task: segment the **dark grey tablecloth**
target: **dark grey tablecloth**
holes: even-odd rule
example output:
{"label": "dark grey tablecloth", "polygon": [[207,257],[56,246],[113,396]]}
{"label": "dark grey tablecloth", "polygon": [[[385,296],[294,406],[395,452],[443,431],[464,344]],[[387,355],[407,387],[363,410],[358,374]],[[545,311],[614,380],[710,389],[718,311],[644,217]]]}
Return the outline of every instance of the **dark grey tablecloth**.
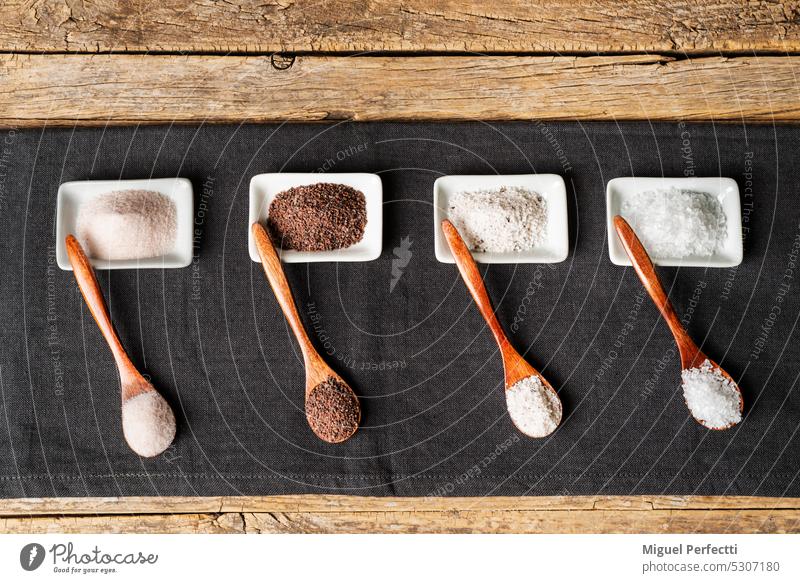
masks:
{"label": "dark grey tablecloth", "polygon": [[[198,495],[320,492],[377,495],[707,494],[800,496],[798,284],[800,128],[666,124],[344,124],[330,125],[156,127],[0,132],[0,203],[2,226],[0,297],[0,494],[4,496]],[[125,446],[121,438],[117,376],[110,354],[83,304],[71,274],[55,268],[53,252],[56,191],[60,181],[141,177],[190,177],[196,190],[198,256],[190,269],[100,272],[115,320],[134,361],[150,376],[176,410],[180,433],[166,456],[141,460]],[[604,184],[616,176],[728,175],[740,182],[747,231],[744,263],[737,270],[659,269],[694,338],[741,382],[747,405],[745,420],[733,431],[708,432],[689,419],[679,388],[679,363],[668,331],[631,270],[613,266],[607,256]],[[322,351],[362,397],[364,425],[355,438],[340,446],[326,446],[312,436],[302,413],[303,373],[296,346],[259,267],[249,260],[246,247],[248,182],[258,172],[318,170],[379,172],[385,189],[383,255],[372,263],[286,265],[300,308]],[[558,172],[568,181],[571,255],[562,264],[492,266],[485,270],[486,283],[514,343],[557,386],[565,406],[564,424],[549,440],[521,438],[505,414],[501,364],[491,337],[452,265],[437,264],[433,254],[432,183],[443,174]]]}

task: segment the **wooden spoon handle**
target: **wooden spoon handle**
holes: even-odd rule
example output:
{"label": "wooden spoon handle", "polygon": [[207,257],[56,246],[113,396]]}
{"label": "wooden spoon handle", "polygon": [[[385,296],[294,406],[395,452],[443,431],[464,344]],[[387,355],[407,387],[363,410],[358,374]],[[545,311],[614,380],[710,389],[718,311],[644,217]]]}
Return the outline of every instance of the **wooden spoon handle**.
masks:
{"label": "wooden spoon handle", "polygon": [[449,220],[443,220],[442,227],[445,237],[460,273],[469,291],[502,351],[510,344],[503,330],[495,313],[481,276],[472,255],[457,230]]}
{"label": "wooden spoon handle", "polygon": [[66,239],[66,250],[73,269],[73,273],[88,307],[108,345],[114,357],[124,384],[127,379],[138,379],[140,375],[127,354],[114,327],[101,289],[93,268],[77,239],[72,235],[68,235]]}
{"label": "wooden spoon handle", "polygon": [[614,219],[614,225],[624,248],[631,260],[632,264],[644,287],[649,294],[668,325],[683,356],[686,348],[693,348],[696,352],[698,349],[685,330],[659,279],[652,261],[638,237],[626,220],[618,214]]}
{"label": "wooden spoon handle", "polygon": [[251,229],[261,260],[264,272],[287,320],[299,344],[307,365],[318,366],[322,361],[311,343],[299,314],[279,258],[269,237],[262,225],[258,223],[253,223]]}

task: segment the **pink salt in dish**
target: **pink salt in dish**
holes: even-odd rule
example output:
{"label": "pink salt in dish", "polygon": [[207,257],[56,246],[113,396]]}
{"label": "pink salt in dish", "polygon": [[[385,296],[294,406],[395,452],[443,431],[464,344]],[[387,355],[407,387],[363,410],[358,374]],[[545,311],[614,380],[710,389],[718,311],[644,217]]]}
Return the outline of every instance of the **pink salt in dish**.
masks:
{"label": "pink salt in dish", "polygon": [[156,191],[134,189],[114,191],[97,196],[80,207],[76,222],[76,234],[90,258],[104,260],[133,260],[160,257],[169,253],[175,245],[177,226],[177,211],[175,203],[168,197]]}

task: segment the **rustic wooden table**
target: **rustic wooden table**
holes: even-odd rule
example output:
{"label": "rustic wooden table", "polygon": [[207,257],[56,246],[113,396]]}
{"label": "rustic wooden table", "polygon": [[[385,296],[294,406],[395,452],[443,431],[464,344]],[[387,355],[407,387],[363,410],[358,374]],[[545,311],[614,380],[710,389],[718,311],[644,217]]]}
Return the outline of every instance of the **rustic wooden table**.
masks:
{"label": "rustic wooden table", "polygon": [[[336,120],[499,120],[522,119],[579,120],[691,120],[782,123],[800,121],[800,9],[798,2],[725,0],[707,3],[683,0],[511,0],[495,3],[477,0],[424,1],[217,0],[5,0],[0,6],[0,126],[27,127],[156,123],[199,123]],[[34,499],[0,501],[0,532],[15,532],[800,532],[800,498],[611,496],[453,499],[286,496],[274,497]]]}

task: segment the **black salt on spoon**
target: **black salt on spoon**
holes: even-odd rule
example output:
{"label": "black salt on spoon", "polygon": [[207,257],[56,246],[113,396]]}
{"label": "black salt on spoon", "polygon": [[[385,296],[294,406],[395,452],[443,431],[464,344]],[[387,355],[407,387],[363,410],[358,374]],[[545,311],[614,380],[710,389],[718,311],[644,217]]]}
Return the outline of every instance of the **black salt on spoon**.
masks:
{"label": "black salt on spoon", "polygon": [[330,443],[338,443],[344,441],[354,434],[358,427],[360,416],[360,407],[357,399],[350,388],[335,377],[330,377],[313,387],[307,396],[305,408],[307,420],[311,428],[320,439]]}

